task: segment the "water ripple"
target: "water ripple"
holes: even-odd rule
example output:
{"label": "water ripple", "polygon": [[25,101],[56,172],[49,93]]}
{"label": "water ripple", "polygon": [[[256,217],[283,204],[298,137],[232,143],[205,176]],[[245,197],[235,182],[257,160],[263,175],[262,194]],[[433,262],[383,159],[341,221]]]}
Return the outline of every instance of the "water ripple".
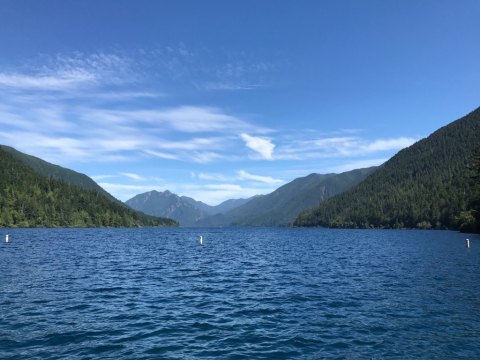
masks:
{"label": "water ripple", "polygon": [[[234,359],[353,359],[416,358],[461,359],[480,358],[480,296],[479,292],[480,238],[472,236],[472,248],[465,249],[463,235],[451,232],[389,231],[299,229],[10,229],[12,243],[0,244],[0,359],[98,359],[184,359],[211,358]],[[201,233],[205,244],[201,247],[196,240]]]}

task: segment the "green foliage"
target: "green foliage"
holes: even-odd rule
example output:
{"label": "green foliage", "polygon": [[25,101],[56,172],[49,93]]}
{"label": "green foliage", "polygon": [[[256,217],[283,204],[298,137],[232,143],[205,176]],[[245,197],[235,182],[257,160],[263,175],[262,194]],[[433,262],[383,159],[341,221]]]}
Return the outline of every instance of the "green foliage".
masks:
{"label": "green foliage", "polygon": [[472,196],[469,185],[470,174],[468,170],[469,160],[475,148],[480,145],[480,108],[466,116],[438,130],[428,137],[401,151],[359,185],[326,201],[318,207],[304,212],[297,217],[294,226],[315,226],[361,228],[394,228],[459,229]]}
{"label": "green foliage", "polygon": [[0,149],[9,153],[16,159],[19,160],[30,168],[35,172],[48,178],[52,178],[65,181],[70,184],[76,185],[84,189],[97,191],[111,199],[118,202],[120,202],[102,188],[94,181],[89,177],[85,175],[63,167],[49,163],[39,158],[25,154],[5,145],[0,145]]}
{"label": "green foliage", "polygon": [[473,232],[480,233],[480,145],[475,151],[471,157],[470,170],[470,188],[469,186],[470,202],[467,211],[463,211],[460,215],[460,224],[461,222],[460,230],[463,232]]}
{"label": "green foliage", "polygon": [[5,227],[122,227],[145,226],[171,226],[176,224],[172,220],[152,217],[129,209],[117,201],[113,201],[101,192],[94,190],[87,190],[76,185],[51,177],[46,177],[36,172],[4,147],[0,147],[0,226]]}

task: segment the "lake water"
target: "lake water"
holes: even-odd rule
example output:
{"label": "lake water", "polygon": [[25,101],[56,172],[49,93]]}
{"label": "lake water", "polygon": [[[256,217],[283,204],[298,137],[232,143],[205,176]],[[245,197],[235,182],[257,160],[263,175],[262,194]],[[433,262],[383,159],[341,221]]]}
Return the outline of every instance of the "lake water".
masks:
{"label": "lake water", "polygon": [[[4,242],[7,229],[0,229],[0,359],[187,359],[208,358],[235,359],[375,359],[394,358],[479,359],[480,352],[480,237],[444,231],[390,231],[264,228],[194,229],[176,228],[172,229],[9,229],[11,243]],[[465,247],[465,237],[471,238],[471,249]],[[203,246],[197,243],[198,235],[203,235]]]}

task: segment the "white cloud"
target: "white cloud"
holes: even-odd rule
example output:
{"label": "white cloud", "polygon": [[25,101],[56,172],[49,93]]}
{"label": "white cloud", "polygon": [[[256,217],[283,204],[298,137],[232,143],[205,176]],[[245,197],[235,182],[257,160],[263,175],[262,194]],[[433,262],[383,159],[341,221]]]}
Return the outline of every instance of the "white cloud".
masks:
{"label": "white cloud", "polygon": [[214,181],[226,181],[230,180],[226,176],[222,174],[218,174],[214,173],[215,174],[207,173],[201,173],[197,174],[193,174],[196,175],[193,177],[199,177],[197,178],[201,180]]}
{"label": "white cloud", "polygon": [[156,151],[150,150],[144,150],[145,153],[152,155],[156,157],[171,160],[178,160],[179,158],[178,156],[168,153]]}
{"label": "white cloud", "polygon": [[125,101],[139,99],[149,99],[165,97],[166,95],[162,93],[151,92],[145,91],[125,91],[119,90],[121,91],[105,91],[103,92],[85,93],[81,95],[86,98],[91,98],[95,100],[116,101],[120,100]]}
{"label": "white cloud", "polygon": [[82,88],[86,86],[93,86],[109,84],[117,84],[134,80],[135,76],[131,67],[129,58],[111,53],[98,53],[86,54],[79,52],[67,54],[61,54],[54,56],[43,56],[41,65],[32,67],[27,71],[21,73],[17,71],[6,71],[0,72],[0,88],[5,88],[18,89],[28,91],[69,91]]}
{"label": "white cloud", "polygon": [[235,184],[211,184],[204,186],[185,186],[182,190],[189,194],[188,196],[190,196],[197,200],[204,202],[210,205],[216,205],[228,199],[233,199],[248,198],[257,195],[270,193],[276,189],[270,186],[262,187],[263,186],[253,187],[245,187]]}
{"label": "white cloud", "polygon": [[243,180],[250,180],[258,182],[260,182],[268,184],[278,184],[283,183],[283,180],[279,179],[277,179],[267,176],[254,175],[243,170],[241,170],[237,172],[238,179]]}
{"label": "white cloud", "polygon": [[318,139],[313,141],[316,146],[319,147],[344,147],[351,146],[356,143],[357,139],[358,138],[352,137],[334,137],[330,138],[326,138]]}
{"label": "white cloud", "polygon": [[115,178],[118,176],[116,175],[93,175],[89,177],[93,178],[92,179],[96,181],[103,180],[111,178]]}
{"label": "white cloud", "polygon": [[191,155],[190,159],[197,163],[203,164],[207,163],[224,158],[223,156],[217,153],[213,152],[206,151],[204,152],[196,152],[189,154]]}
{"label": "white cloud", "polygon": [[14,73],[0,73],[0,87],[6,87],[27,89],[36,90],[63,90],[82,85],[88,84],[96,81],[96,76],[93,74],[86,71],[77,70],[75,71],[64,71],[50,75],[29,75]]}
{"label": "white cloud", "polygon": [[210,91],[241,91],[254,90],[263,86],[259,84],[252,84],[241,82],[207,82],[200,85],[196,83],[193,84],[198,88],[201,88]]}
{"label": "white cloud", "polygon": [[182,107],[174,108],[169,110],[161,111],[152,114],[150,118],[154,121],[162,121],[169,124],[173,128],[179,131],[190,133],[191,132],[230,132],[243,129],[252,129],[251,125],[233,116],[226,114],[216,108],[187,106],[180,106]]}
{"label": "white cloud", "polygon": [[[113,156],[125,158],[138,158],[142,153],[165,159],[205,163],[234,158],[238,148],[235,143],[238,138],[237,132],[241,128],[260,129],[233,116],[225,114],[219,109],[196,107],[181,107],[177,109],[135,110],[113,111],[101,108],[90,109],[85,106],[67,106],[53,101],[47,106],[42,103],[33,103],[28,106],[0,105],[0,124],[4,125],[0,134],[0,142],[17,147],[22,151],[30,152],[65,164],[69,161],[102,161]],[[196,119],[200,124],[202,116],[211,121],[198,126],[188,125]],[[200,136],[191,137],[193,131],[204,131],[209,133]],[[190,126],[190,132],[185,133],[177,129],[186,129]],[[178,118],[170,114],[182,114]],[[190,120],[186,114],[193,114]],[[22,139],[20,144],[17,139]]]}
{"label": "white cloud", "polygon": [[122,175],[130,179],[137,181],[144,181],[147,179],[137,174],[128,172],[121,172],[120,175]]}
{"label": "white cloud", "polygon": [[[167,58],[177,58],[188,61],[197,57],[198,53],[181,44],[170,49],[163,48],[159,53],[142,50],[125,53],[106,53],[100,52],[89,54],[78,52],[68,54],[46,55],[22,66],[22,72],[17,69],[0,71],[0,88],[3,92],[0,107],[0,142],[17,147],[21,150],[65,165],[72,162],[138,159],[146,154],[165,159],[193,162],[202,164],[222,160],[232,160],[241,158],[238,143],[238,134],[243,132],[262,134],[272,130],[254,124],[234,114],[229,113],[218,107],[185,105],[170,107],[154,104],[155,99],[164,95],[147,87],[143,88],[133,81],[140,78],[151,65],[152,59]],[[234,76],[267,70],[247,63],[229,61],[222,71]],[[142,57],[140,63],[132,60],[140,54],[146,55],[146,59]],[[112,102],[121,100],[123,104],[113,106]]]}
{"label": "white cloud", "polygon": [[387,158],[379,158],[375,159],[364,159],[356,161],[346,163],[327,168],[325,171],[328,172],[340,173],[357,169],[365,168],[382,165],[384,163],[389,159]]}
{"label": "white cloud", "polygon": [[370,140],[358,137],[351,137],[332,137],[308,140],[292,141],[280,147],[276,153],[275,159],[290,160],[301,160],[327,158],[354,157],[363,156],[377,152],[398,150],[411,145],[418,139],[404,137],[385,139],[378,139]]}
{"label": "white cloud", "polygon": [[235,116],[226,113],[219,108],[196,106],[179,106],[172,108],[142,109],[138,108],[130,110],[109,110],[100,108],[92,109],[82,109],[82,117],[88,119],[95,119],[102,122],[110,124],[124,125],[133,124],[140,124],[164,131],[168,129],[186,133],[237,133],[241,131],[247,131],[266,132],[270,130],[255,126]]}
{"label": "white cloud", "polygon": [[373,152],[391,150],[401,149],[409,146],[413,144],[416,140],[416,139],[405,137],[399,137],[401,138],[385,139],[379,139],[374,141],[370,143],[365,146],[365,150],[369,152]]}
{"label": "white cloud", "polygon": [[242,133],[241,136],[242,139],[245,143],[247,147],[261,155],[263,159],[271,160],[274,158],[272,157],[275,146],[270,140],[266,138],[258,137],[251,136],[245,133]]}

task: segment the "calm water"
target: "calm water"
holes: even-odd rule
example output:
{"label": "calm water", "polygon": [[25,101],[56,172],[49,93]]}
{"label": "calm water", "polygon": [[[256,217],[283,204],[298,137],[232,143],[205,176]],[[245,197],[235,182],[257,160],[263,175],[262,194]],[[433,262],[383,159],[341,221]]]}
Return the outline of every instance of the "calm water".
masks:
{"label": "calm water", "polygon": [[[471,249],[465,247],[466,235],[453,232],[296,229],[25,229],[9,230],[11,243],[4,243],[6,230],[0,228],[0,359],[98,359],[186,359],[209,358],[236,359],[310,359],[314,358],[335,359],[433,358],[440,359],[480,359],[480,237],[470,235]],[[196,241],[198,235],[203,235],[204,243],[201,247]]]}

